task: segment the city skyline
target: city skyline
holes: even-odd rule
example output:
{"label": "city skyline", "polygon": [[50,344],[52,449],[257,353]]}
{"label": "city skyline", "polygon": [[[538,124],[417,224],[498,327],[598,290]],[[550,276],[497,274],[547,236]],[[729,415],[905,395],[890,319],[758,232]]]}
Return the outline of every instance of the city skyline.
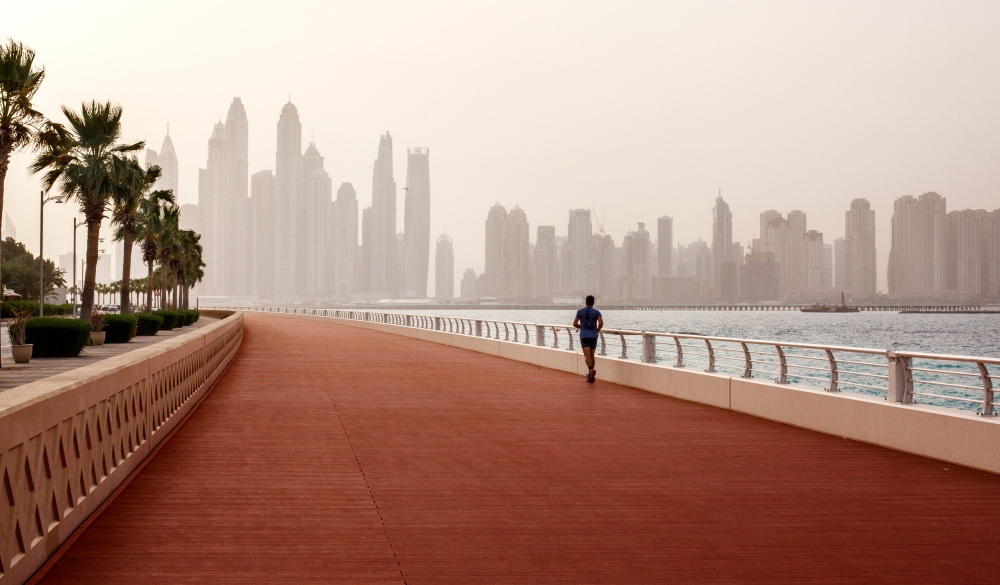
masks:
{"label": "city skyline", "polygon": [[[57,118],[59,105],[77,106],[81,100],[113,98],[124,106],[124,141],[143,140],[158,153],[168,127],[178,162],[179,202],[193,204],[212,124],[224,120],[233,95],[241,96],[249,122],[250,173],[274,167],[276,115],[291,96],[303,119],[303,147],[316,142],[334,186],[352,182],[362,209],[369,206],[373,138],[389,129],[396,142],[393,175],[401,185],[406,173],[404,148],[426,144],[434,153],[434,203],[430,235],[447,230],[455,242],[456,266],[479,266],[483,211],[499,199],[508,209],[518,203],[537,225],[564,225],[566,209],[591,209],[617,242],[641,220],[653,234],[657,217],[672,216],[676,242],[711,241],[710,212],[719,186],[732,211],[734,239],[746,247],[762,209],[801,209],[810,215],[810,227],[829,237],[840,233],[846,203],[866,197],[877,212],[878,288],[886,291],[890,211],[896,197],[934,191],[948,197],[953,208],[987,209],[1000,191],[1000,145],[994,140],[1000,119],[994,104],[998,83],[987,72],[1000,44],[989,25],[1000,16],[996,3],[964,3],[947,9],[921,2],[907,3],[905,23],[898,18],[900,5],[858,5],[855,11],[805,5],[777,10],[741,5],[648,5],[643,15],[603,10],[595,4],[549,5],[526,24],[513,7],[499,12],[479,6],[396,5],[390,9],[365,6],[295,4],[264,19],[249,18],[255,7],[228,12],[198,6],[212,17],[190,19],[191,6],[182,2],[162,7],[132,6],[126,17],[143,25],[121,27],[119,40],[97,38],[34,18],[32,6],[12,6],[0,28],[36,49],[49,75],[36,99],[39,111]],[[24,172],[30,155],[22,152],[12,160],[5,205],[28,247],[37,251],[37,179]],[[46,250],[62,253],[71,249],[72,208],[46,208]],[[124,55],[122,68],[88,68],[122,43],[144,49]],[[127,63],[179,84],[136,84]],[[434,31],[434,42],[414,52],[408,33],[416,26]],[[190,33],[180,42],[166,41],[179,26]],[[315,75],[316,64],[328,64],[335,75]],[[261,38],[287,39],[267,49]],[[574,14],[573,26],[563,26],[566,9]],[[962,67],[942,67],[941,54]],[[334,24],[337,34],[323,34],[325,22]],[[491,30],[486,36],[466,35],[469,30]],[[218,21],[233,23],[220,34]],[[397,221],[403,221],[401,192]],[[508,50],[494,50],[501,38]]]}

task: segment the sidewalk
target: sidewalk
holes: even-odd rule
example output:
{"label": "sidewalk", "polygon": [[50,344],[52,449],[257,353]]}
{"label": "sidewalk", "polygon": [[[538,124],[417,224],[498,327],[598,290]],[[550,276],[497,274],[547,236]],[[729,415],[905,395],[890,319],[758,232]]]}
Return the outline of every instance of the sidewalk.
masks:
{"label": "sidewalk", "polygon": [[203,316],[194,324],[183,328],[159,332],[156,336],[146,337],[135,337],[131,342],[124,344],[108,344],[98,347],[87,346],[78,356],[69,358],[33,358],[29,364],[15,364],[12,357],[9,338],[5,321],[0,324],[0,359],[3,367],[0,373],[0,392],[47,377],[94,363],[101,360],[154,344],[166,339],[183,334],[203,326],[215,320]]}

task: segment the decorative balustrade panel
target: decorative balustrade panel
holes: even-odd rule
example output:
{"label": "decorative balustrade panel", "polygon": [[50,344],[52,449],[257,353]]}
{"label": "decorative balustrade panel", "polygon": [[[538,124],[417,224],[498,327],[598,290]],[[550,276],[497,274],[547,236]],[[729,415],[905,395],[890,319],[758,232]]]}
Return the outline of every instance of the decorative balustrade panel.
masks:
{"label": "decorative balustrade panel", "polygon": [[0,501],[0,585],[24,583],[138,466],[194,406],[234,356],[243,339],[243,316],[237,315],[173,339],[0,393],[0,473],[3,485]]}

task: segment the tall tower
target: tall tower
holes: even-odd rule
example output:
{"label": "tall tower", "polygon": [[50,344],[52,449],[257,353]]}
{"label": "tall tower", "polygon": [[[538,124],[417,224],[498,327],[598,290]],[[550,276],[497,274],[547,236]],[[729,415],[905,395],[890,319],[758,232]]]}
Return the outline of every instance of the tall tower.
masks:
{"label": "tall tower", "polygon": [[672,255],[673,247],[672,218],[668,216],[663,216],[658,219],[657,224],[657,275],[663,277],[668,277],[672,276]]}
{"label": "tall tower", "polygon": [[240,98],[236,97],[231,103],[225,124],[225,138],[224,171],[227,175],[223,183],[222,202],[222,242],[224,263],[222,289],[225,294],[241,296],[248,295],[251,289],[249,263],[250,256],[247,226],[250,224],[250,204],[248,196],[248,122],[245,109]]}
{"label": "tall tower", "polygon": [[554,293],[559,289],[559,266],[554,226],[538,226],[537,230],[534,262],[535,266],[534,283],[534,297],[541,299],[551,298]]}
{"label": "tall tower", "polygon": [[507,250],[507,210],[497,202],[489,211],[485,226],[485,268],[484,275],[486,283],[486,295],[501,298],[504,293],[504,280],[505,254]]}
{"label": "tall tower", "polygon": [[435,283],[435,298],[442,300],[449,300],[454,298],[455,275],[454,272],[454,252],[452,239],[446,234],[442,234],[437,240],[436,246],[435,265],[436,276]]}
{"label": "tall tower", "polygon": [[569,218],[567,235],[568,255],[568,278],[569,292],[581,294],[586,292],[586,266],[590,257],[590,247],[593,233],[591,219],[590,210],[583,209],[569,210]]}
{"label": "tall tower", "polygon": [[146,166],[157,165],[161,167],[161,176],[154,185],[155,190],[172,190],[176,198],[178,194],[178,163],[176,153],[169,132],[169,124],[168,130],[161,147],[159,153],[151,149],[147,149],[146,156]]}
{"label": "tall tower", "polygon": [[372,186],[371,229],[370,292],[382,295],[395,296],[399,283],[395,283],[396,265],[396,186],[393,176],[392,137],[387,131],[380,139],[377,158],[374,163]]}
{"label": "tall tower", "polygon": [[425,298],[427,294],[427,284],[429,269],[430,223],[429,149],[424,147],[408,149],[404,225],[405,257],[403,296],[414,298]]}
{"label": "tall tower", "polygon": [[529,260],[530,248],[529,237],[530,229],[526,214],[519,206],[515,205],[506,217],[506,228],[507,232],[505,245],[503,277],[504,283],[504,297],[511,298],[527,298],[531,297]]}
{"label": "tall tower", "polygon": [[734,266],[731,256],[732,252],[732,215],[729,207],[720,196],[716,198],[713,213],[713,234],[712,249],[713,283],[715,296],[728,301],[735,301],[737,293],[733,276]]}
{"label": "tall tower", "polygon": [[876,294],[876,277],[875,212],[871,210],[869,201],[860,197],[851,201],[849,210],[845,212],[844,288],[860,296],[871,296]]}
{"label": "tall tower", "polygon": [[340,298],[348,298],[350,294],[355,291],[355,275],[358,269],[356,263],[358,244],[358,203],[355,189],[351,183],[343,183],[338,189],[336,199],[334,203],[333,226],[334,237],[333,244],[333,265],[332,294]]}
{"label": "tall tower", "polygon": [[226,196],[230,190],[229,154],[226,141],[226,129],[224,124],[216,123],[208,143],[208,157],[206,168],[199,170],[199,207],[201,219],[203,257],[206,265],[204,281],[205,293],[217,295],[225,293],[224,285],[227,274],[224,219],[226,210]]}
{"label": "tall tower", "polygon": [[275,245],[277,180],[272,171],[266,170],[254,174],[251,179],[251,190],[253,225],[255,230],[253,234],[254,262],[254,294],[260,300],[275,300]]}
{"label": "tall tower", "polygon": [[327,225],[330,219],[332,200],[332,182],[324,167],[324,159],[320,154],[314,142],[310,142],[302,158],[301,169],[302,173],[296,236],[296,284],[297,296],[303,299],[313,300],[325,295],[327,287],[326,276],[327,257],[326,250]]}
{"label": "tall tower", "polygon": [[946,262],[947,220],[946,199],[931,191],[916,198],[904,195],[895,201],[891,227],[892,231],[892,246],[890,250],[888,276],[889,293],[905,295],[933,293],[946,290]]}
{"label": "tall tower", "polygon": [[275,301],[286,302],[296,297],[297,259],[297,247],[296,232],[298,227],[299,205],[302,174],[301,125],[296,107],[289,101],[282,109],[277,126],[276,176],[277,190],[275,216]]}

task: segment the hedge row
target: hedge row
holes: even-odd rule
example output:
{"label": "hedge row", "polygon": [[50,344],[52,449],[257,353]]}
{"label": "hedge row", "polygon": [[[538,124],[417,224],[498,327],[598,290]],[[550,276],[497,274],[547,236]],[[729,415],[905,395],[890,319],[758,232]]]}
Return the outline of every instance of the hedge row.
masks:
{"label": "hedge row", "polygon": [[[0,303],[0,318],[14,318],[14,309],[23,310],[29,310],[32,316],[38,316],[39,310],[38,311],[39,303],[34,301],[4,301]],[[73,305],[68,303],[57,305],[46,303],[44,313],[48,316],[71,315],[73,311]]]}
{"label": "hedge row", "polygon": [[135,316],[137,320],[137,336],[153,336],[160,330],[164,322],[163,317],[154,314],[138,313]]}
{"label": "hedge row", "polygon": [[33,344],[32,357],[70,357],[78,355],[90,339],[91,323],[81,320],[56,317],[42,317],[29,319],[26,326],[26,344]]}
{"label": "hedge row", "polygon": [[106,334],[105,343],[127,343],[132,339],[135,332],[138,319],[135,315],[107,314],[103,316],[105,322],[104,331]]}

